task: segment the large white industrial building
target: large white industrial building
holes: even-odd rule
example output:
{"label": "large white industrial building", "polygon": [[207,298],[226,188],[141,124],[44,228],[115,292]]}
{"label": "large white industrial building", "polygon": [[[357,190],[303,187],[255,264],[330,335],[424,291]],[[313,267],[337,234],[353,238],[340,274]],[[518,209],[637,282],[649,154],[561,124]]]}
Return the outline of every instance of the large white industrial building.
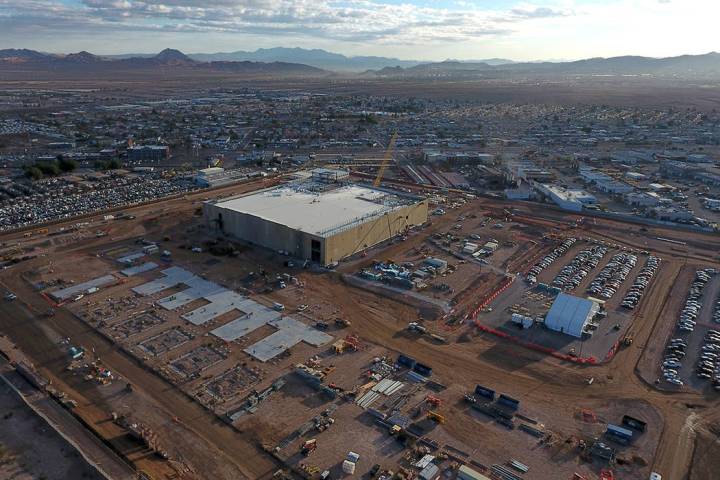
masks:
{"label": "large white industrial building", "polygon": [[296,258],[306,259],[328,265],[404,232],[409,228],[426,222],[428,208],[426,199],[392,190],[376,188],[347,182],[347,172],[323,169],[312,171],[312,178],[216,202],[212,201],[203,204],[205,219],[211,229],[232,237],[279,251],[283,251]]}

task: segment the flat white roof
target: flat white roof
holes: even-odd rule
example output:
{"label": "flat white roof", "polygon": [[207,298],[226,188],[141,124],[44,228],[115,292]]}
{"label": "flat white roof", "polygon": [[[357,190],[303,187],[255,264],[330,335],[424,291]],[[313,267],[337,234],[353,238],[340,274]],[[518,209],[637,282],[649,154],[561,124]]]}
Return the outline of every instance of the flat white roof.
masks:
{"label": "flat white roof", "polygon": [[407,199],[391,193],[357,185],[347,185],[332,189],[317,192],[295,185],[291,185],[263,191],[217,203],[217,207],[251,215],[304,232],[320,236],[329,236],[336,230],[353,223],[362,223],[371,218],[411,203]]}

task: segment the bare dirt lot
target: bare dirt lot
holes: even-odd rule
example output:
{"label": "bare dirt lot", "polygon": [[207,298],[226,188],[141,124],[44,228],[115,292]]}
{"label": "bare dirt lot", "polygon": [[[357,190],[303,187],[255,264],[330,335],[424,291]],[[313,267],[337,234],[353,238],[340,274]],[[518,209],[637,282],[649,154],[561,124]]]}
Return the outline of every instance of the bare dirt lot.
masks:
{"label": "bare dirt lot", "polygon": [[59,435],[40,417],[25,404],[13,389],[0,379],[0,460],[0,479],[30,480],[42,478],[50,480],[79,479],[98,480],[106,478],[86,463],[75,448]]}

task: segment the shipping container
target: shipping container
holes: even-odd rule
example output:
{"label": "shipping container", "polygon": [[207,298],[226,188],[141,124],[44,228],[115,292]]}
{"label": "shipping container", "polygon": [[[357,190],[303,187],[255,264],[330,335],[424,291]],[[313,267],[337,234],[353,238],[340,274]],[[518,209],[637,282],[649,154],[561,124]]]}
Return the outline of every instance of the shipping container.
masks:
{"label": "shipping container", "polygon": [[608,424],[606,432],[607,436],[612,439],[619,443],[625,444],[629,443],[632,439],[633,433],[632,431],[612,424]]}
{"label": "shipping container", "polygon": [[489,399],[489,400],[494,401],[496,392],[492,390],[480,385],[476,385],[475,392],[476,395]]}
{"label": "shipping container", "polygon": [[516,410],[519,408],[519,401],[513,398],[503,394],[500,394],[498,398],[497,403],[506,407]]}
{"label": "shipping container", "polygon": [[426,365],[417,362],[413,368],[414,371],[426,377],[430,377],[432,374],[432,368]]}
{"label": "shipping container", "polygon": [[625,414],[622,420],[622,424],[635,430],[642,432],[646,431],[647,423],[643,421]]}
{"label": "shipping container", "polygon": [[398,356],[397,363],[398,365],[412,369],[414,368],[417,362],[412,358],[401,354],[401,355]]}

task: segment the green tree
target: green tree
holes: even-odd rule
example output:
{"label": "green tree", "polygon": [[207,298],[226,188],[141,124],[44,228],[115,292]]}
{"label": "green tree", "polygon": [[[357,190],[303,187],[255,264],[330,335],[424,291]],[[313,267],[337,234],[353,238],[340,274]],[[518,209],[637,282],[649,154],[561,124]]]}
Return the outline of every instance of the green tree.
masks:
{"label": "green tree", "polygon": [[33,180],[38,180],[42,178],[43,177],[43,173],[42,172],[38,167],[33,165],[34,166],[31,166],[25,167],[25,176]]}
{"label": "green tree", "polygon": [[41,171],[43,175],[56,176],[60,174],[60,169],[58,166],[57,162],[38,162],[35,166]]}
{"label": "green tree", "polygon": [[57,162],[58,168],[63,172],[71,172],[77,169],[78,165],[77,161],[73,159],[63,157],[62,155],[58,155]]}

